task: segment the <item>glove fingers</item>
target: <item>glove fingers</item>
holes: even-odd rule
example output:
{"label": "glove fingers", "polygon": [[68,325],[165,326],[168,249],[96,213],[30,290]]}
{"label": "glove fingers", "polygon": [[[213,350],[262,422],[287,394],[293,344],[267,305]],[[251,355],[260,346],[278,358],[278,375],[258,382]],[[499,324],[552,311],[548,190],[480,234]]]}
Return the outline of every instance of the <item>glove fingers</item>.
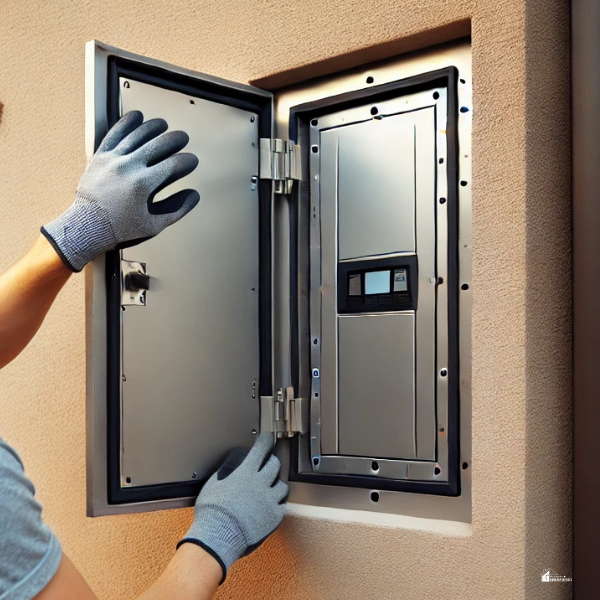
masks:
{"label": "glove fingers", "polygon": [[145,122],[120,141],[120,142],[115,148],[115,153],[122,155],[128,154],[136,150],[157,137],[167,131],[168,127],[167,122],[163,119],[156,118]]}
{"label": "glove fingers", "polygon": [[[152,212],[157,215],[153,217],[159,221],[159,225],[161,230],[171,225],[179,220],[189,212],[199,203],[200,197],[197,191],[188,189],[174,194],[163,201],[151,204],[151,206],[160,208],[154,208]],[[156,210],[162,211],[156,214]]]}
{"label": "glove fingers", "polygon": [[156,215],[169,215],[179,211],[188,203],[192,202],[193,204],[189,210],[195,206],[199,202],[200,197],[197,191],[192,189],[185,189],[173,194],[166,199],[155,202],[150,202],[148,209],[151,214]]}
{"label": "glove fingers", "polygon": [[98,152],[106,152],[114,148],[129,134],[140,126],[143,122],[143,114],[139,111],[132,111],[125,114],[109,131],[104,138],[98,149]]}
{"label": "glove fingers", "polygon": [[227,477],[240,466],[248,454],[248,450],[244,448],[234,448],[229,454],[217,472],[217,480],[222,480]]}
{"label": "glove fingers", "polygon": [[154,189],[153,195],[157,193],[169,185],[191,173],[198,166],[198,159],[194,154],[188,153],[181,153],[173,156],[148,169],[148,179]]}
{"label": "glove fingers", "polygon": [[264,466],[260,472],[262,476],[264,476],[267,481],[269,486],[272,486],[273,483],[279,475],[281,464],[278,458],[273,455],[269,459],[265,466]]}
{"label": "glove fingers", "polygon": [[258,437],[254,445],[250,451],[246,460],[248,467],[255,471],[259,471],[266,457],[272,450],[274,446],[274,436],[272,432],[263,432]]}
{"label": "glove fingers", "polygon": [[138,150],[141,159],[147,166],[151,167],[158,164],[179,152],[189,143],[189,137],[184,131],[171,131],[153,139],[143,146]]}

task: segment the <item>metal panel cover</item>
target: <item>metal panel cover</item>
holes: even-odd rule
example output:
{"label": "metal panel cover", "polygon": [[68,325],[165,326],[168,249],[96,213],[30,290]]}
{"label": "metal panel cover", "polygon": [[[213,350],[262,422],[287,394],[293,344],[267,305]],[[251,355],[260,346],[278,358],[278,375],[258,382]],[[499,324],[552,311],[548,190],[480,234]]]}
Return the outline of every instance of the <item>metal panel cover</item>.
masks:
{"label": "metal panel cover", "polygon": [[138,486],[203,479],[210,474],[231,447],[252,445],[252,429],[258,426],[258,400],[253,397],[253,385],[258,385],[259,367],[258,296],[258,193],[251,179],[258,171],[258,127],[248,111],[196,98],[131,80],[120,80],[122,113],[135,109],[143,111],[145,119],[160,117],[167,120],[170,129],[184,129],[191,138],[186,150],[199,156],[199,166],[192,174],[161,192],[156,201],[188,186],[199,190],[201,202],[188,216],[153,239],[123,251],[124,258],[145,263],[151,279],[146,306],[127,307],[122,314],[122,485]]}
{"label": "metal panel cover", "polygon": [[414,356],[415,318],[414,314],[344,316],[339,319],[339,454],[381,458],[415,458],[415,392],[414,385],[415,363]]}
{"label": "metal panel cover", "polygon": [[336,136],[338,140],[339,224],[339,260],[398,252],[415,252],[415,132],[413,123],[403,116],[365,122],[335,129],[323,134]]}

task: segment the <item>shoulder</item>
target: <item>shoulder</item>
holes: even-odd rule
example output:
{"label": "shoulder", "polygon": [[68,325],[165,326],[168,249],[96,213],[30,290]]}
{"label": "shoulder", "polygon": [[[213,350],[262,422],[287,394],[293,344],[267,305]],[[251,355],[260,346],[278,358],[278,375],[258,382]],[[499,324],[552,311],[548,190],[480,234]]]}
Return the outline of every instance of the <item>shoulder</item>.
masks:
{"label": "shoulder", "polygon": [[25,473],[22,461],[16,452],[0,438],[0,598],[6,596],[18,600],[27,600],[32,598],[44,588],[56,572],[62,555],[60,544],[42,519],[42,507],[35,497],[35,488]]}

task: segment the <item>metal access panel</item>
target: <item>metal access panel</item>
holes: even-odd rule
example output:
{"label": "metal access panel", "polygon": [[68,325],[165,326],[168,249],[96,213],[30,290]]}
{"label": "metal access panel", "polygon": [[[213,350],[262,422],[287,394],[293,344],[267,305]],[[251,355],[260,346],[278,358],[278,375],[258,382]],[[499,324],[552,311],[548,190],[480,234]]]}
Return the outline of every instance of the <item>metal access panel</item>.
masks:
{"label": "metal access panel", "polygon": [[290,442],[291,499],[297,503],[469,521],[470,512],[470,52],[468,44],[459,44],[370,66],[282,92],[276,99],[278,127],[283,127],[288,113],[290,137],[302,147],[304,184],[290,204],[291,222],[298,226],[290,235],[298,270],[290,278],[298,290],[298,301],[291,311],[290,342],[296,354],[290,362],[290,376],[300,396],[311,398],[308,407],[309,430]]}
{"label": "metal access panel", "polygon": [[186,150],[198,155],[199,167],[184,179],[160,192],[154,203],[187,186],[198,190],[202,200],[188,216],[151,240],[98,257],[87,272],[88,374],[88,514],[94,516],[192,505],[204,482],[233,446],[250,446],[257,431],[273,432],[283,466],[282,477],[290,479],[291,503],[465,521],[470,520],[470,134],[471,100],[470,47],[466,41],[271,92],[190,71],[90,41],[86,50],[86,145],[90,158],[108,129],[127,111],[140,110],[146,119],[159,117],[191,136]]}
{"label": "metal access panel", "polygon": [[[166,119],[170,130],[183,129],[191,139],[185,150],[198,155],[200,165],[193,173],[162,190],[152,201],[158,202],[181,189],[194,188],[201,194],[201,202],[189,215],[154,238],[137,245],[110,253],[94,261],[92,279],[92,348],[91,381],[94,385],[90,429],[89,513],[96,514],[142,510],[189,504],[229,451],[236,446],[250,446],[259,427],[259,394],[270,393],[270,260],[271,184],[259,181],[259,139],[270,136],[272,96],[266,92],[192,73],[93,43],[88,46],[88,75],[94,78],[88,89],[88,124],[94,124],[92,153],[103,134],[124,112],[141,110],[145,120],[157,117]],[[131,276],[145,275],[149,290],[131,286]]]}
{"label": "metal access panel", "polygon": [[[313,476],[343,476],[345,483],[376,485],[385,489],[409,489],[414,484],[433,493],[458,494],[457,433],[457,339],[450,340],[450,322],[457,324],[457,215],[447,208],[457,205],[456,165],[458,149],[456,105],[457,70],[451,68],[419,77],[419,81],[401,80],[384,92],[376,89],[330,105],[326,111],[316,103],[312,108],[322,113],[306,120],[310,151],[307,155],[311,179],[310,202],[314,208],[310,231],[310,307],[312,350],[311,362],[312,382],[310,463]],[[359,481],[366,474],[374,480]],[[298,110],[311,112],[310,106]]]}

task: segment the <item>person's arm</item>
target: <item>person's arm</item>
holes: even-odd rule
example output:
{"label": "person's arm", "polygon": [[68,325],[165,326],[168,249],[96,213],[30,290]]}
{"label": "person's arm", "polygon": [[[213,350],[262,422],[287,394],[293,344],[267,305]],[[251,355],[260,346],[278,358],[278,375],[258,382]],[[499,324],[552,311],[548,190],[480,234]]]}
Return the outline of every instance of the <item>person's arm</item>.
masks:
{"label": "person's arm", "polygon": [[[201,548],[189,544],[185,544],[179,548],[161,575],[151,587],[139,596],[136,600],[210,600],[217,589],[222,576],[222,571],[217,561]],[[83,577],[66,555],[63,555],[60,566],[54,577],[42,592],[36,596],[35,600],[97,600],[97,598]]]}
{"label": "person's arm", "polygon": [[[190,173],[199,164],[195,155],[179,153],[188,142],[187,134],[177,131],[166,133],[167,125],[161,118],[144,122],[140,112],[132,112],[124,116],[106,136],[88,166],[78,187],[75,201],[67,211],[41,229],[43,236],[26,256],[0,278],[0,366],[7,364],[23,349],[39,328],[51,304],[72,271],[78,272],[96,256],[104,252],[129,246],[154,236],[189,212],[200,200],[196,190],[182,190],[157,203],[152,202],[154,195],[166,186]],[[234,561],[256,549],[279,525],[283,517],[289,487],[279,479],[280,462],[272,455],[273,434],[261,435],[250,452],[235,450],[205,485],[197,501],[194,521],[164,573],[138,600],[208,600]],[[24,585],[34,586],[37,600],[96,600],[94,594],[40,518],[41,508],[34,500],[34,488],[24,475],[21,462],[6,444],[4,456],[19,484],[3,488],[3,479],[0,475],[0,525],[5,549],[11,550],[10,535],[14,537],[13,546],[24,547],[19,556],[23,576],[11,573],[7,581],[0,580],[0,597]],[[45,570],[41,573],[38,564],[40,551],[46,556]],[[11,519],[10,508],[19,518]],[[42,552],[49,543],[48,552]]]}
{"label": "person's arm", "polygon": [[[210,600],[218,587],[225,579],[229,569],[236,560],[253,552],[277,529],[283,518],[289,487],[279,479],[280,462],[272,453],[273,433],[262,433],[250,451],[239,449],[233,450],[219,469],[204,486],[196,502],[194,521],[164,572],[150,588],[139,596],[136,600]],[[54,578],[35,600],[98,600],[81,575],[65,556]]]}
{"label": "person's arm", "polygon": [[72,273],[66,266],[44,236],[40,235],[29,252],[7,271],[0,276],[0,369],[12,361],[26,346],[38,330],[55,298]]}
{"label": "person's arm", "polygon": [[185,215],[198,204],[200,198],[197,190],[182,190],[157,203],[152,202],[154,195],[168,185],[191,173],[198,166],[198,159],[194,154],[180,152],[190,139],[183,131],[167,131],[167,123],[159,118],[144,122],[141,112],[134,111],[125,115],[108,133],[90,162],[79,184],[74,202],[65,212],[40,229],[42,234],[28,254],[0,277],[0,369],[20,353],[36,333],[56,296],[72,272],[78,272],[97,255],[112,249],[122,248],[153,237]]}
{"label": "person's arm", "polygon": [[179,548],[163,573],[158,579],[148,590],[141,594],[137,600],[210,600],[216,591],[222,578],[222,571],[216,560],[200,547],[186,544]]}

